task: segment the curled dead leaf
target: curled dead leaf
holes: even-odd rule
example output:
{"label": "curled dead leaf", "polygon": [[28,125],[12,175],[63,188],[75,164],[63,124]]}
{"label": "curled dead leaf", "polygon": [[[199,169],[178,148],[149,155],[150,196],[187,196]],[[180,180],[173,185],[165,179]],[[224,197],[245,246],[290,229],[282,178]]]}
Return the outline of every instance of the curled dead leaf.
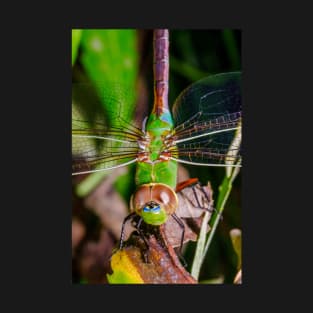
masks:
{"label": "curled dead leaf", "polygon": [[[179,206],[175,213],[181,220],[185,227],[185,233],[183,242],[186,243],[189,241],[197,241],[203,219],[204,213],[207,212],[204,208],[211,210],[213,210],[213,193],[210,183],[206,186],[202,186],[198,183],[194,185],[189,185],[177,192]],[[168,221],[164,224],[166,238],[173,247],[179,247],[181,242],[182,230],[174,218],[169,217]],[[209,212],[209,215],[208,219],[210,219],[212,212]],[[208,225],[207,232],[210,228]]]}
{"label": "curled dead leaf", "polygon": [[173,248],[167,243],[166,239],[161,242],[159,237],[151,233],[146,237],[149,247],[148,252],[142,239],[137,232],[133,232],[126,243],[126,247],[121,250],[119,250],[112,256],[111,265],[113,273],[107,277],[110,283],[121,284],[128,284],[132,283],[143,284],[196,284],[197,282],[185,269],[181,264]]}

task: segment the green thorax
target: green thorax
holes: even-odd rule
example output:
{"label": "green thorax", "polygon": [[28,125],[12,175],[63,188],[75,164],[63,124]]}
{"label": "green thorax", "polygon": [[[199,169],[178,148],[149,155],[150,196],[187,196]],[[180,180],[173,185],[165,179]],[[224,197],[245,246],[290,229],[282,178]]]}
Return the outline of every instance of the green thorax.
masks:
{"label": "green thorax", "polygon": [[160,117],[155,114],[151,114],[147,122],[146,127],[146,132],[149,138],[150,138],[149,151],[151,161],[154,161],[158,159],[161,152],[165,149],[164,142],[165,138],[173,129],[173,123],[172,118],[169,112],[167,114],[163,113]]}
{"label": "green thorax", "polygon": [[167,135],[172,132],[174,125],[172,118],[168,111],[161,114],[163,115],[158,116],[152,113],[147,122],[145,130],[150,142],[147,145],[145,150],[150,159],[146,162],[137,162],[136,179],[136,184],[140,185],[153,182],[158,183],[163,183],[173,188],[176,186],[177,172],[177,162],[170,160],[165,160],[159,159],[162,152],[167,149],[164,142]]}
{"label": "green thorax", "polygon": [[174,128],[174,124],[171,113],[169,111],[165,111],[160,115],[158,116],[157,114],[153,113],[151,113],[147,121],[146,126],[146,131],[162,131],[167,130],[169,131],[173,129]]}

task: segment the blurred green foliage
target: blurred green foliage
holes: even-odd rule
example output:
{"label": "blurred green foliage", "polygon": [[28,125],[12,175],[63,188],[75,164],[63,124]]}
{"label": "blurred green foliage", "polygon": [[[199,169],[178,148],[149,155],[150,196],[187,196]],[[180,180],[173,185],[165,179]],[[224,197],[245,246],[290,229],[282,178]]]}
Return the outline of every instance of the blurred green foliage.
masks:
{"label": "blurred green foliage", "polygon": [[[94,100],[99,107],[96,109],[107,118],[107,122],[113,125],[117,116],[122,115],[125,121],[131,121],[135,110],[136,98],[135,88],[137,81],[138,69],[137,35],[135,30],[103,30],[92,29],[88,30],[83,30],[79,32],[80,44],[78,47],[78,33],[73,31],[72,36],[72,51],[79,48],[80,52],[77,62],[78,71],[73,70],[73,78],[75,82],[86,82],[91,84],[94,88],[99,101]],[[77,191],[80,196],[87,195],[109,172],[96,172],[91,175],[77,187]],[[91,104],[90,96],[84,104],[80,103],[80,107],[85,106],[83,109],[88,115],[81,117],[81,119],[90,121],[92,118],[97,119],[96,115],[90,118],[90,111],[95,111]],[[128,197],[129,184],[122,182],[130,176],[128,176],[123,179],[118,180],[116,184],[120,192]],[[72,65],[75,57],[72,52]]]}
{"label": "blurred green foliage", "polygon": [[[130,93],[125,97],[126,90],[121,89],[121,86],[126,88],[135,87],[138,71],[138,54],[136,44],[136,34],[135,30],[86,30],[82,32],[81,45],[82,52],[80,58],[81,63],[87,75],[99,90],[100,93],[107,90],[103,90],[103,84],[118,103],[122,102],[126,109],[124,112],[126,120],[131,120],[135,101],[135,93]],[[110,114],[109,119],[112,121],[117,112],[112,109],[121,109],[116,105],[103,101],[101,105],[110,105],[110,110],[105,110]]]}
{"label": "blurred green foliage", "polygon": [[[136,85],[140,76],[146,83],[149,101],[145,105],[152,108],[153,98],[153,61],[152,30],[102,30],[95,29],[91,30],[72,30],[72,51],[73,81],[88,81],[92,82],[100,95],[101,102],[103,114],[111,112],[109,118],[114,120],[114,114],[122,112],[126,121],[131,121],[135,111],[136,99]],[[190,84],[202,78],[211,74],[241,70],[241,30],[170,30],[170,55],[169,104],[173,104],[180,92]],[[223,213],[223,219],[220,223],[208,252],[200,273],[200,281],[213,281],[222,275],[225,283],[231,283],[237,270],[237,260],[229,234],[232,228],[241,228],[241,173],[233,183],[233,188]],[[204,184],[210,181],[214,192],[213,197],[216,201],[219,192],[218,188],[222,182],[225,175],[225,168],[207,168],[185,165],[191,177],[197,177]],[[130,167],[129,173],[120,178],[115,185],[124,198],[128,200],[135,187],[134,182],[134,167]],[[189,265],[191,265],[195,249],[195,243],[189,243],[186,248],[184,257]],[[103,98],[103,93],[109,91],[108,95]],[[119,112],[114,112],[115,107]]]}
{"label": "blurred green foliage", "polygon": [[72,32],[72,50],[71,48],[72,54],[72,65],[74,65],[78,51],[78,48],[80,44],[80,40],[82,31],[79,29],[73,29]]}

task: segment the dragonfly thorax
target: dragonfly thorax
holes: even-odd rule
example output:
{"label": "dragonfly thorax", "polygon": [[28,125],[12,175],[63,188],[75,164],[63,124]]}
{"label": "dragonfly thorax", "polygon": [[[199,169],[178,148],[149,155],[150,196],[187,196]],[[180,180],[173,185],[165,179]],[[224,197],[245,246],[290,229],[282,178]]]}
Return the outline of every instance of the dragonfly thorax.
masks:
{"label": "dragonfly thorax", "polygon": [[168,140],[169,134],[170,134],[168,130],[163,130],[164,133],[160,135],[153,132],[146,132],[144,137],[138,141],[138,145],[140,149],[139,156],[139,161],[150,162],[168,161],[170,155],[171,141]]}
{"label": "dragonfly thorax", "polygon": [[137,163],[135,180],[137,185],[141,185],[151,183],[160,183],[165,184],[172,188],[175,188],[177,175],[177,165],[175,161],[171,160],[176,150],[174,141],[172,140],[174,131],[169,123],[156,117],[157,118],[151,119],[149,118],[146,125],[143,136],[139,139],[138,144],[139,149],[137,155]]}
{"label": "dragonfly thorax", "polygon": [[134,211],[143,218],[144,221],[148,224],[155,225],[155,226],[164,224],[169,216],[175,212],[178,206],[178,199],[176,194],[174,190],[170,187],[164,184],[158,183],[151,183],[139,186],[134,195],[132,196],[130,205],[132,211]]}

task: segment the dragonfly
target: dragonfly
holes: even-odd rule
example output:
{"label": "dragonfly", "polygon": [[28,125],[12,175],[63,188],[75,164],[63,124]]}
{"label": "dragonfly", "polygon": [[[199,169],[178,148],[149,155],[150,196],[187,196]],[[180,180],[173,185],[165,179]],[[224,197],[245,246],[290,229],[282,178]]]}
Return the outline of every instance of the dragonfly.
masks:
{"label": "dragonfly", "polygon": [[[104,125],[100,122],[95,122],[92,127],[81,120],[72,120],[72,152],[73,158],[72,175],[78,175],[110,170],[136,163],[135,179],[136,189],[130,200],[130,207],[131,213],[124,219],[122,230],[126,222],[134,217],[139,217],[139,226],[142,221],[148,225],[157,226],[163,225],[171,215],[182,229],[182,239],[184,235],[184,225],[176,214],[179,204],[179,200],[175,189],[177,182],[178,163],[207,167],[211,166],[232,167],[240,166],[241,152],[240,141],[234,139],[241,131],[242,119],[241,96],[241,72],[223,73],[209,76],[194,83],[181,92],[170,109],[168,104],[169,54],[169,31],[165,29],[156,29],[153,35],[153,43],[154,101],[152,111],[142,122],[141,127],[129,124],[120,113],[110,125]],[[91,140],[97,143],[94,147],[89,144]]]}

